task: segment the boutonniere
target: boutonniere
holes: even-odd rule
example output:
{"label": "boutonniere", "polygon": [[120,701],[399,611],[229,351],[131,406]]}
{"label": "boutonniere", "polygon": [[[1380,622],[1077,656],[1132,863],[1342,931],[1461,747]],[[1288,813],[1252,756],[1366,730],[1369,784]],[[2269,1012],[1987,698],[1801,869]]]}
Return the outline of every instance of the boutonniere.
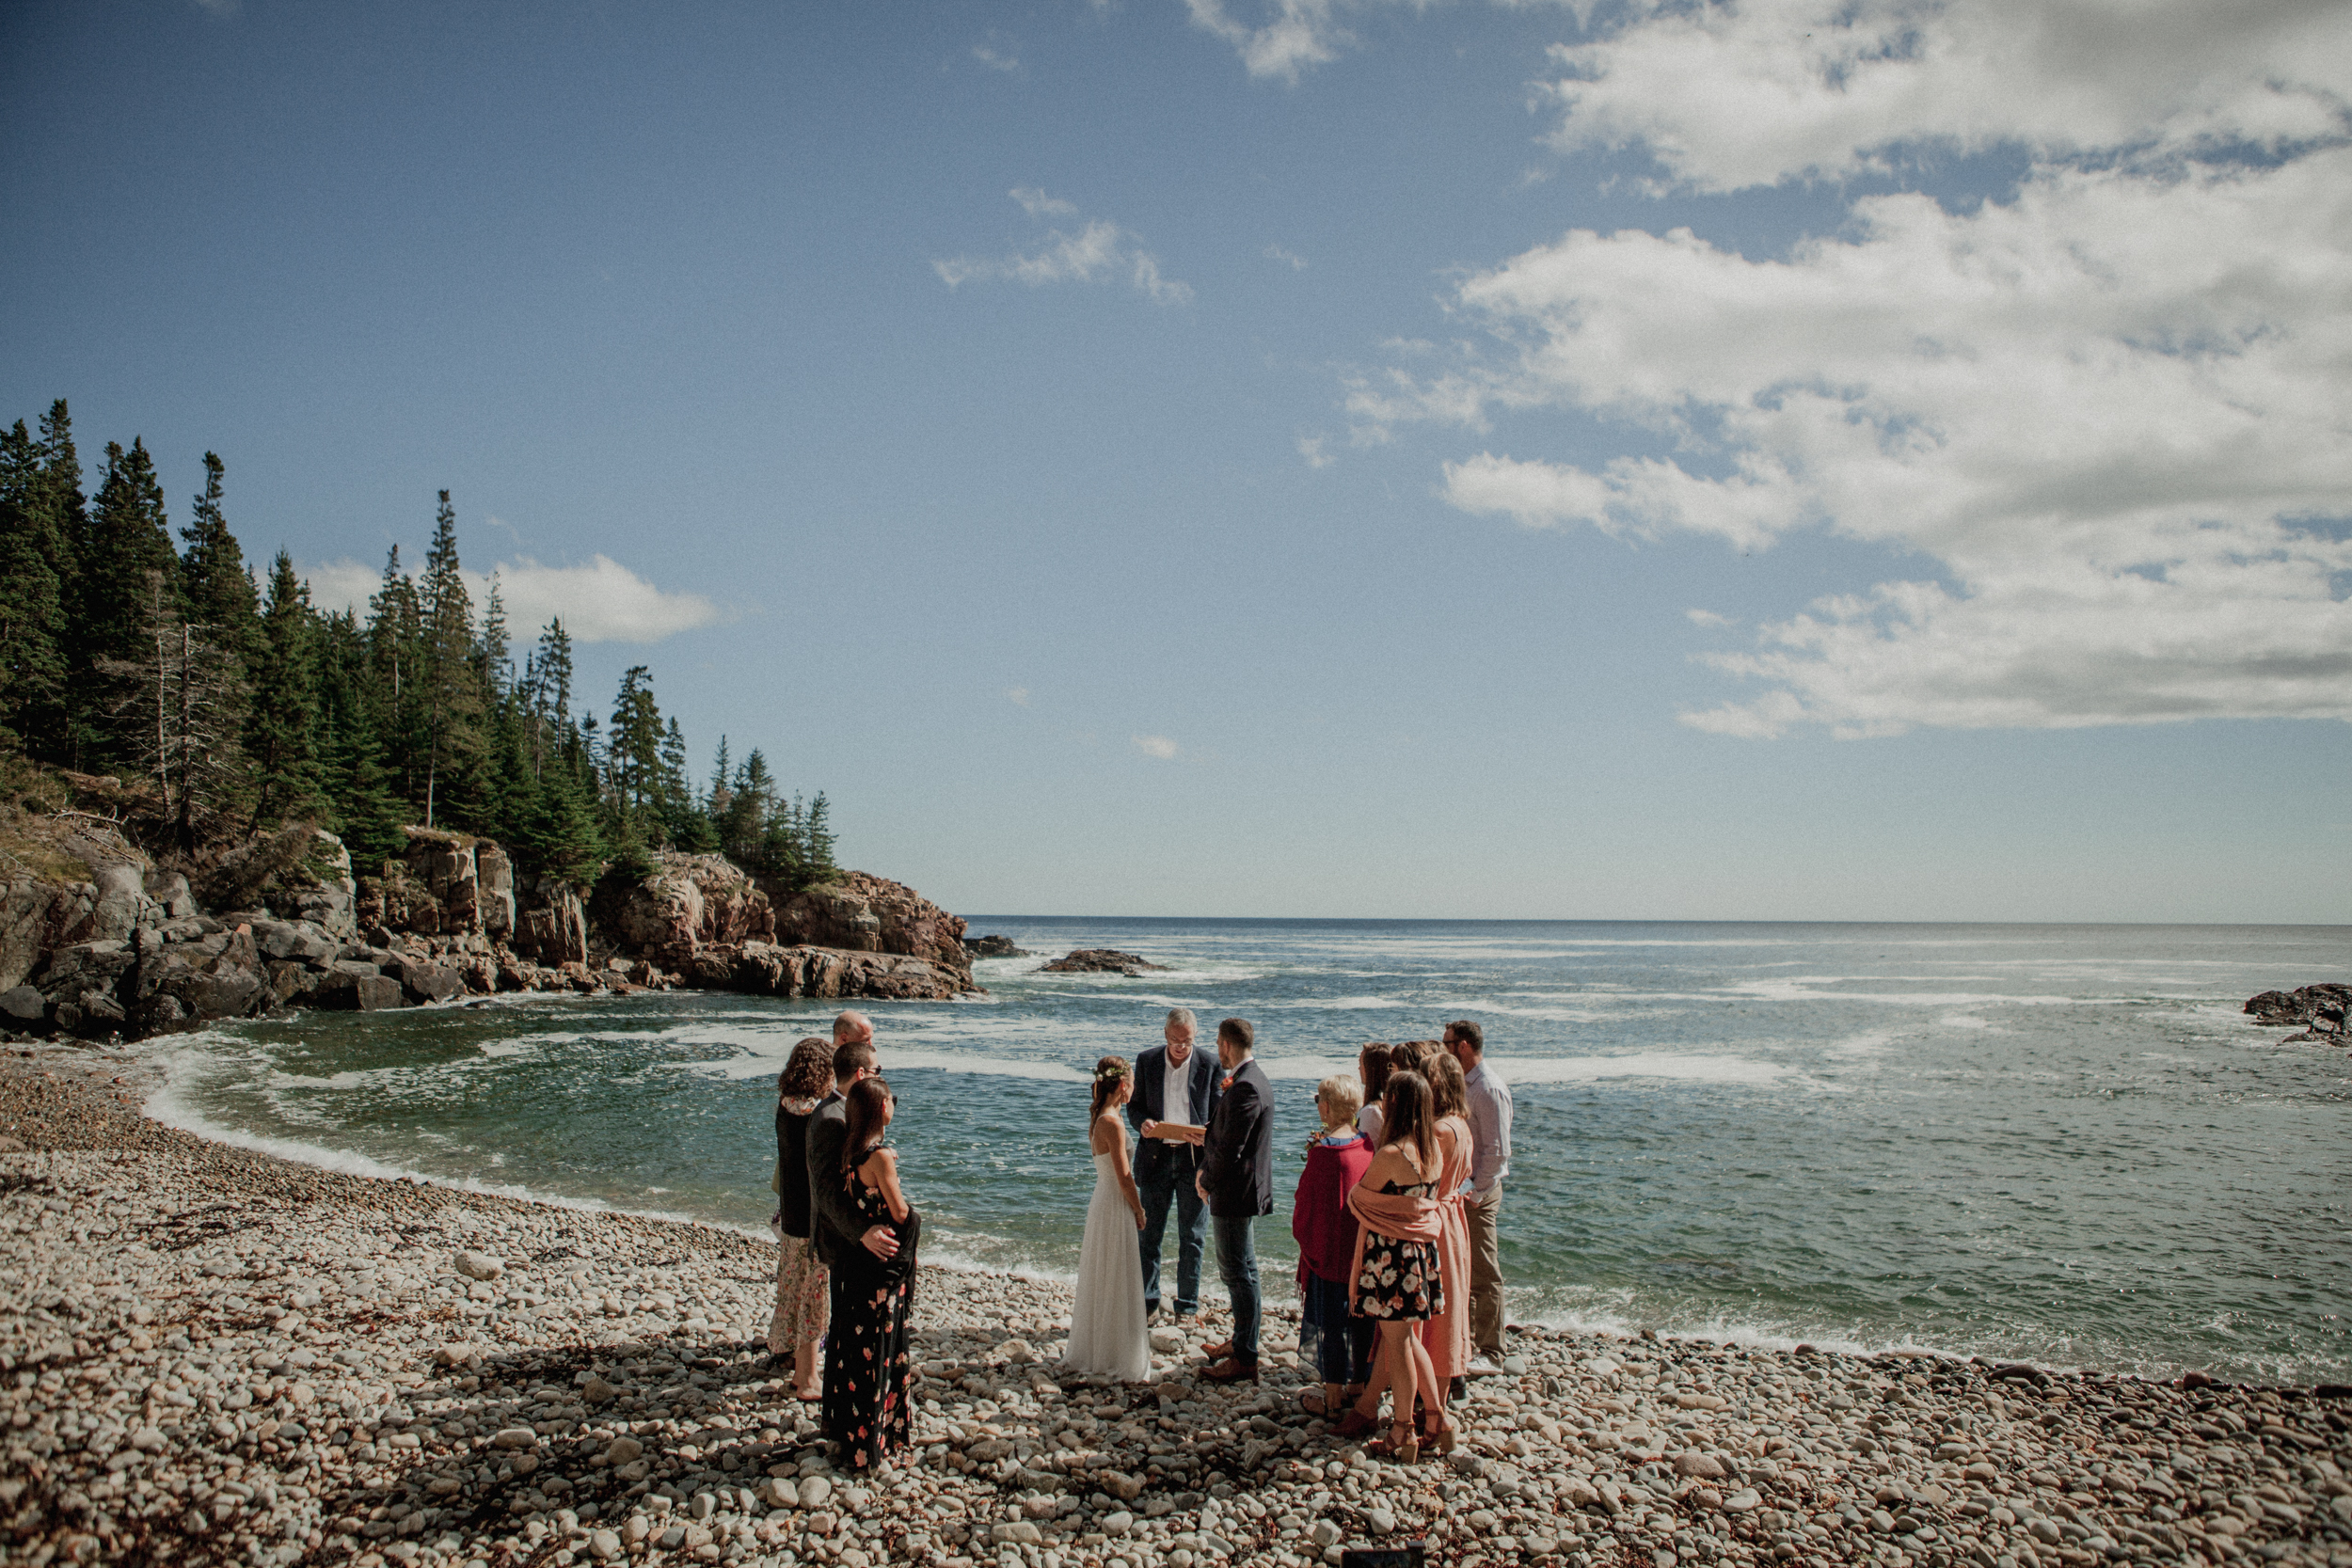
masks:
{"label": "boutonniere", "polygon": [[1234,1081],[1234,1075],[1227,1072],[1221,1079],[1220,1087],[1224,1089],[1230,1089]]}

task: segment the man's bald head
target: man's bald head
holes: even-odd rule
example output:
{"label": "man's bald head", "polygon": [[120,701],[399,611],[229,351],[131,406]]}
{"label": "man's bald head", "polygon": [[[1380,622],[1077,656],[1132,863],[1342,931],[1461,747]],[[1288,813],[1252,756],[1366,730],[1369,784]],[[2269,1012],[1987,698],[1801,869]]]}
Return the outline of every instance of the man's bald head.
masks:
{"label": "man's bald head", "polygon": [[836,1017],[833,1026],[833,1038],[836,1047],[854,1042],[871,1042],[875,1034],[870,1022],[862,1013],[855,1010],[845,1010]]}

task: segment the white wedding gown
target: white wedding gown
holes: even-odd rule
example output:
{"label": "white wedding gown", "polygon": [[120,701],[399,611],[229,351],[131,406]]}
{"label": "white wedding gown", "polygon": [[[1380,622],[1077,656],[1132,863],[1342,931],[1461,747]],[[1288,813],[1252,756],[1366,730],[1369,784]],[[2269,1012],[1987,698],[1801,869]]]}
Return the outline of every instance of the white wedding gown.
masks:
{"label": "white wedding gown", "polygon": [[1142,1381],[1150,1375],[1150,1352],[1143,1299],[1137,1227],[1116,1175],[1115,1155],[1093,1154],[1097,1179],[1088,1212],[1065,1363],[1074,1372],[1107,1374],[1122,1381]]}

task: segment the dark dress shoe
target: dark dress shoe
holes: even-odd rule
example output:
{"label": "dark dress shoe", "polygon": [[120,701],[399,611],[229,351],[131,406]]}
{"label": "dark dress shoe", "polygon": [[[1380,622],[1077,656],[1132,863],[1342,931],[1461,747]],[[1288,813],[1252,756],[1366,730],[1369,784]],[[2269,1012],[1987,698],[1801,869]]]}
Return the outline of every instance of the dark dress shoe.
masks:
{"label": "dark dress shoe", "polygon": [[1199,1375],[1202,1380],[1216,1384],[1234,1384],[1246,1381],[1255,1384],[1259,1379],[1259,1367],[1256,1360],[1244,1361],[1238,1358],[1230,1356],[1204,1369]]}

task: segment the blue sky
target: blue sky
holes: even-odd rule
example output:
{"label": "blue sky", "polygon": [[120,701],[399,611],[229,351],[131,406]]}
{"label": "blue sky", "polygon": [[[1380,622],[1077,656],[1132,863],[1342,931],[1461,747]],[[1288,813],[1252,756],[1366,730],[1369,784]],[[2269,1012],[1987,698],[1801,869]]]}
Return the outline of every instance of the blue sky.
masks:
{"label": "blue sky", "polygon": [[2,418],[71,398],[86,459],[136,433],[157,452],[178,516],[215,449],[248,553],[290,549],[326,598],[365,583],[393,542],[421,554],[437,487],[453,491],[467,557],[525,610],[566,613],[596,703],[639,661],[705,758],[722,733],[835,802],[845,859],[974,911],[1544,917],[2346,921],[2352,823],[2352,15],[2335,7],[1764,1],[1735,8],[1136,0],[1032,5],[350,7],[152,2],[11,8],[0,25]]}

